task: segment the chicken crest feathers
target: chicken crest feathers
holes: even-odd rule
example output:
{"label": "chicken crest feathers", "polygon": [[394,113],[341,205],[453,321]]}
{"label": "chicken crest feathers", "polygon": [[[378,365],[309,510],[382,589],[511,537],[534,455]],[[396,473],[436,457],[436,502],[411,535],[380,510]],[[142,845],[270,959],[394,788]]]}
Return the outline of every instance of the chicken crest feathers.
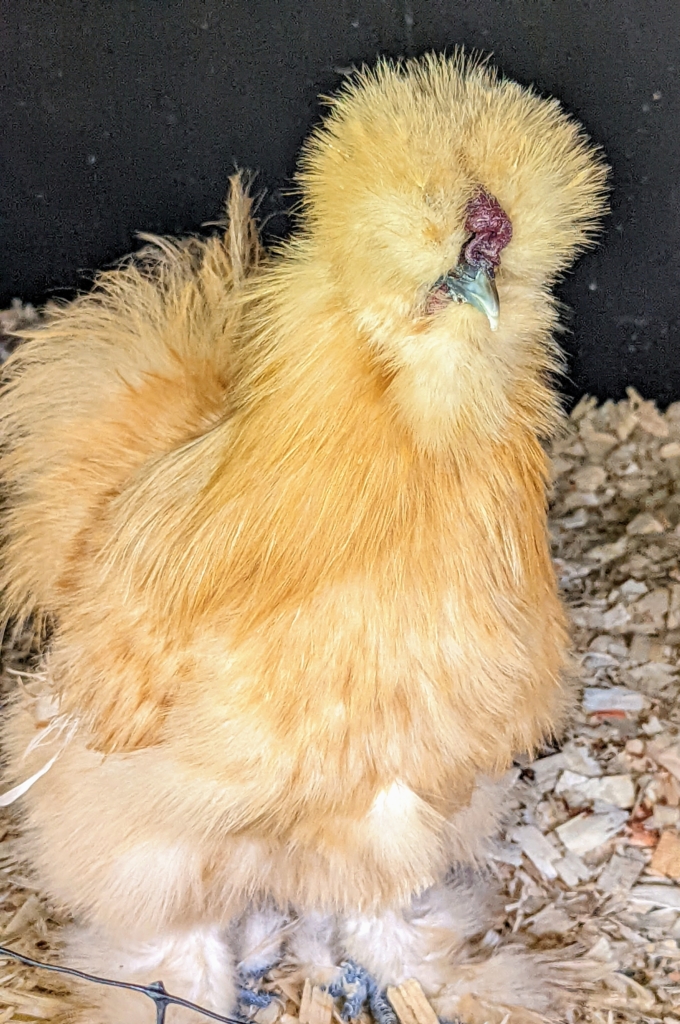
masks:
{"label": "chicken crest feathers", "polygon": [[298,179],[303,197],[303,226],[329,256],[343,288],[343,299],[361,304],[378,278],[367,278],[351,255],[358,248],[371,257],[382,287],[416,293],[424,278],[434,281],[456,261],[464,240],[465,205],[480,185],[497,198],[513,224],[513,239],[503,259],[504,272],[551,283],[594,238],[606,206],[607,167],[579,124],[562,111],[560,104],[506,79],[485,63],[458,50],[454,56],[434,55],[398,63],[387,60],[355,74],[331,101],[328,115],[304,146]]}

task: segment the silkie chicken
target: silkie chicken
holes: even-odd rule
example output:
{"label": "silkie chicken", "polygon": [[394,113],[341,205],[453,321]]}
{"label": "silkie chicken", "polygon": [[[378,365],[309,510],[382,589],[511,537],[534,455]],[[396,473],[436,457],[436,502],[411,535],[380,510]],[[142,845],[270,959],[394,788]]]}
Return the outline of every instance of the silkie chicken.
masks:
{"label": "silkie chicken", "polygon": [[[440,1016],[473,1024],[553,1020],[563,1012],[567,971],[516,943],[472,944],[489,926],[480,864],[504,808],[507,769],[518,752],[534,751],[558,726],[570,702],[567,635],[547,543],[545,439],[560,420],[550,376],[560,360],[552,339],[559,313],[549,288],[593,237],[604,209],[606,172],[598,153],[558,105],[460,55],[383,63],[348,80],[304,148],[297,180],[301,195],[297,231],[270,256],[261,253],[242,182],[233,179],[227,232],[207,240],[158,241],[35,329],[8,363],[1,405],[5,502],[2,577],[6,615],[51,623],[44,664],[10,704],[5,729],[7,786],[33,778],[24,797],[26,855],[46,893],[75,917],[63,962],[127,981],[163,980],[168,990],[225,1015],[237,1009],[239,972],[257,976],[281,956],[317,982],[337,984],[342,958],[363,966],[381,987],[416,977]],[[85,994],[80,1020],[92,1024],[151,1024],[154,1007],[140,995],[105,989]],[[195,1020],[188,1010],[170,1009],[170,1024]]]}

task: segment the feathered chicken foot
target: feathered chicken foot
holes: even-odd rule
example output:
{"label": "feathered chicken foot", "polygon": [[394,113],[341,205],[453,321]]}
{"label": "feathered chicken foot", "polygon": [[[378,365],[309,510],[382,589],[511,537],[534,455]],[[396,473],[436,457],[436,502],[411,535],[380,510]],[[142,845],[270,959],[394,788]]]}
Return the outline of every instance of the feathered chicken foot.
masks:
{"label": "feathered chicken foot", "polygon": [[412,979],[418,982],[437,1015],[444,1020],[459,1020],[469,1024],[543,1024],[561,1019],[564,1011],[575,998],[568,996],[582,981],[578,962],[562,965],[518,947],[509,946],[493,951],[484,959],[471,958],[469,942],[488,927],[484,906],[486,894],[482,879],[454,879],[432,888],[414,900],[411,906],[401,911],[388,911],[378,915],[358,915],[339,923],[339,940],[343,948],[370,972],[377,990],[382,986],[400,986]]}

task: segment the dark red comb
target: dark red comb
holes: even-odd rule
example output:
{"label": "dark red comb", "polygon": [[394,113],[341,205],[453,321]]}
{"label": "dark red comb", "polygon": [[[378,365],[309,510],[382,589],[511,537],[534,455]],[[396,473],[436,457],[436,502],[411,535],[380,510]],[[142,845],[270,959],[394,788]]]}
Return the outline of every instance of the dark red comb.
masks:
{"label": "dark red comb", "polygon": [[512,224],[495,197],[481,189],[468,203],[465,227],[473,236],[465,246],[463,252],[464,259],[470,265],[477,267],[483,265],[489,268],[496,268],[500,262],[500,253],[512,238]]}

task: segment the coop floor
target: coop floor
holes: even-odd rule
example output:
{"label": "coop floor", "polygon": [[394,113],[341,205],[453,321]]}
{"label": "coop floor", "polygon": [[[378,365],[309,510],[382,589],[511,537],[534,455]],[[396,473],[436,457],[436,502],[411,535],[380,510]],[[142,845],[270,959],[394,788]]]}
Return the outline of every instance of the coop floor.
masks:
{"label": "coop floor", "polygon": [[[597,406],[584,399],[572,414],[563,436],[553,445],[554,487],[550,527],[556,568],[573,623],[575,648],[583,677],[583,697],[561,749],[516,770],[515,798],[504,835],[491,865],[505,894],[505,908],[497,923],[498,930],[521,932],[538,948],[577,944],[586,956],[603,962],[605,981],[591,994],[576,1020],[596,1024],[656,1022],[680,1024],[680,566],[680,402],[662,414],[632,391],[628,401]],[[53,908],[47,906],[16,858],[16,820],[12,811],[0,811],[0,941],[39,959],[48,959],[59,940],[59,921]],[[54,977],[0,960],[0,1024],[6,1021],[60,1021],[67,1007],[66,991]],[[294,1002],[280,1008],[294,1014]]]}

